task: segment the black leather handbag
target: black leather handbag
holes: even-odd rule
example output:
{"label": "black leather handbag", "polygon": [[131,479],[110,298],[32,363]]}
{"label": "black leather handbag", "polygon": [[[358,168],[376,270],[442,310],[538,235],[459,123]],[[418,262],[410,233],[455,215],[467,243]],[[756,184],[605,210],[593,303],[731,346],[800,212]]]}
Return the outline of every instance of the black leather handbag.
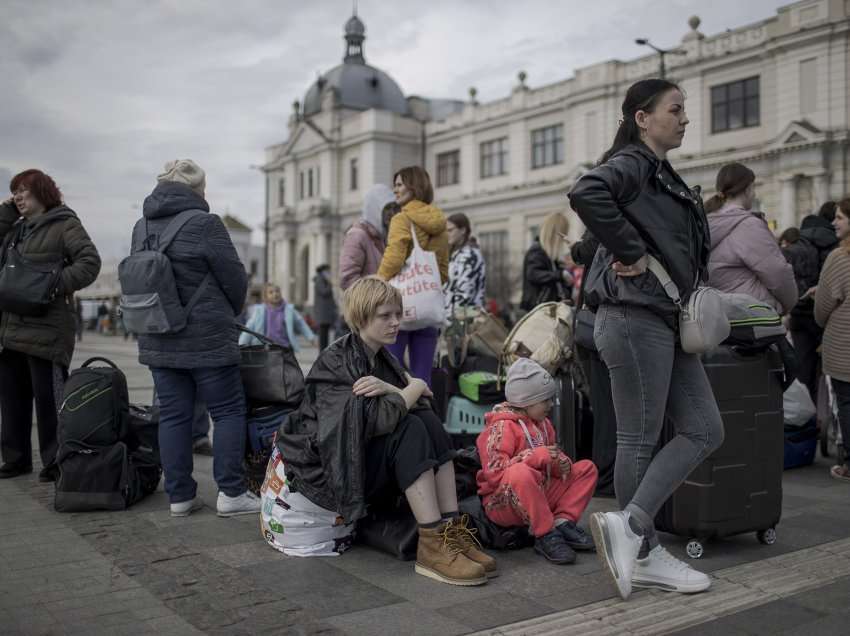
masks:
{"label": "black leather handbag", "polygon": [[57,293],[62,267],[62,261],[50,263],[37,263],[23,257],[16,247],[22,238],[23,224],[21,224],[13,239],[3,251],[0,269],[0,311],[25,316],[42,316],[46,314]]}
{"label": "black leather handbag", "polygon": [[304,395],[305,381],[303,373],[292,348],[282,346],[265,336],[237,324],[239,330],[249,334],[260,341],[259,345],[240,346],[240,369],[246,400],[253,404],[280,404],[295,408],[299,406]]}
{"label": "black leather handbag", "polygon": [[574,339],[575,343],[591,351],[596,351],[596,347],[594,337],[595,313],[586,307],[582,307],[575,313]]}

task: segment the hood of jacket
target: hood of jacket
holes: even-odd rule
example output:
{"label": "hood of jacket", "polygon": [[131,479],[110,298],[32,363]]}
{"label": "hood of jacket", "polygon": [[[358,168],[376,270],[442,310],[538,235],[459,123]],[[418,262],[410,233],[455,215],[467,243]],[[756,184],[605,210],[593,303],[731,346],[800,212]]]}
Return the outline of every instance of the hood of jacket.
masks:
{"label": "hood of jacket", "polygon": [[490,426],[495,421],[511,421],[517,423],[523,418],[528,419],[528,417],[519,413],[507,402],[503,402],[498,404],[485,414],[485,426]]}
{"label": "hood of jacket", "polygon": [[818,249],[828,249],[834,247],[839,242],[834,229],[831,224],[825,225],[810,225],[801,230],[800,235],[807,240]]}
{"label": "hood of jacket", "polygon": [[154,219],[172,216],[184,211],[199,209],[209,213],[209,206],[205,199],[192,190],[189,186],[180,183],[164,181],[157,184],[151,194],[145,198],[143,206],[143,216],[147,219]]}
{"label": "hood of jacket", "polygon": [[446,231],[447,222],[444,214],[440,209],[432,205],[416,200],[412,200],[403,206],[402,211],[418,228],[430,236],[436,236]]}
{"label": "hood of jacket", "polygon": [[65,218],[78,218],[75,212],[64,204],[58,206],[50,209],[32,220],[27,220],[21,216],[18,222],[25,224],[25,235],[31,234],[43,226]]}
{"label": "hood of jacket", "polygon": [[736,205],[727,205],[714,212],[707,215],[710,233],[711,245],[712,250],[716,248],[741,222],[754,215],[752,211],[746,210]]}
{"label": "hood of jacket", "polygon": [[390,203],[395,202],[395,197],[391,189],[387,186],[383,184],[374,184],[367,192],[364,198],[361,219],[377,231],[379,236],[383,235],[382,213],[385,206]]}

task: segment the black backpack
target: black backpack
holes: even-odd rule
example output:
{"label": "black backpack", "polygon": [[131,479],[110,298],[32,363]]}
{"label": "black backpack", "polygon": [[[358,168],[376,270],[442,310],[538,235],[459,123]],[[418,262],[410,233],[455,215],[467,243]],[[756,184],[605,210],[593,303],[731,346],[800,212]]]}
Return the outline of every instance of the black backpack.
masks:
{"label": "black backpack", "polygon": [[[71,512],[98,510],[123,510],[155,490],[162,475],[157,437],[158,417],[149,407],[130,407],[125,375],[114,363],[103,358],[91,358],[69,376],[59,414],[57,465],[59,469],[54,506],[57,512]],[[105,362],[108,367],[91,367],[92,362]]]}

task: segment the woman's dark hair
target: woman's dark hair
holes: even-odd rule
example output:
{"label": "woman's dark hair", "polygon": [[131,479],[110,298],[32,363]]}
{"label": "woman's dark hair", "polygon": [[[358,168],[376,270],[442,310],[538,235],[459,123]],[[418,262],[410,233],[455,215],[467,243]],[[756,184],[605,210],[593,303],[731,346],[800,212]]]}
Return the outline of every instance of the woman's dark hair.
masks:
{"label": "woman's dark hair", "polygon": [[10,183],[10,192],[13,194],[22,187],[30,191],[31,195],[37,199],[47,210],[57,207],[62,203],[62,196],[60,191],[53,179],[48,175],[41,171],[36,169],[28,169],[14,176]]}
{"label": "woman's dark hair", "polygon": [[418,166],[411,166],[400,169],[393,176],[393,185],[399,175],[404,184],[413,195],[413,199],[429,204],[433,202],[433,188],[430,177],[426,170]]}
{"label": "woman's dark hair", "polygon": [[790,227],[782,232],[778,240],[780,244],[784,242],[789,244],[793,244],[797,242],[801,237],[800,230],[795,227]]}
{"label": "woman's dark hair", "polygon": [[603,154],[600,163],[604,163],[615,154],[628,145],[641,142],[640,129],[635,120],[635,115],[638,111],[653,112],[662,96],[671,90],[681,90],[677,84],[663,79],[649,79],[639,81],[629,87],[621,107],[622,117],[620,124],[611,147]]}
{"label": "woman's dark hair", "polygon": [[735,162],[722,166],[717,175],[716,182],[716,194],[704,203],[705,213],[711,213],[720,209],[728,199],[732,198],[744,192],[755,180],[755,175],[753,171],[740,163]]}
{"label": "woman's dark hair", "polygon": [[465,231],[465,237],[464,244],[468,243],[472,239],[470,222],[467,216],[463,213],[454,213],[447,218],[447,222],[451,223],[456,227]]}
{"label": "woman's dark hair", "polygon": [[835,217],[836,209],[838,205],[835,201],[827,201],[822,204],[818,212],[818,216],[832,223]]}

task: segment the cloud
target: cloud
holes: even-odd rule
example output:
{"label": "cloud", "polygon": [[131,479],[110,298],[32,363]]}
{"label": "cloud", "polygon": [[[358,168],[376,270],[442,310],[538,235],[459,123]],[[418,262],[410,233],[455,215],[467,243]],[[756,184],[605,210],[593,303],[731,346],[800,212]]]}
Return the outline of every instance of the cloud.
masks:
{"label": "cloud", "polygon": [[[0,180],[28,167],[40,167],[56,177],[69,205],[78,212],[106,258],[119,258],[127,248],[132,225],[164,162],[177,157],[195,158],[208,172],[208,197],[215,212],[227,209],[255,228],[262,224],[264,201],[263,176],[249,166],[263,162],[265,147],[284,140],[291,101],[302,98],[317,75],[342,62],[343,48],[342,28],[352,9],[349,0],[318,2],[246,0],[236,3],[219,0],[152,0],[147,2],[73,3],[57,1],[6,0],[0,30],[0,73],[5,87],[0,119]],[[575,68],[612,58],[630,59],[646,52],[632,43],[635,37],[648,37],[661,46],[674,46],[687,31],[686,19],[705,5],[695,0],[643,0],[595,2],[436,0],[432,2],[361,0],[357,11],[367,26],[366,61],[388,72],[407,94],[464,99],[473,84],[484,101],[508,96],[519,70],[526,70],[531,87],[568,78]],[[715,0],[701,30],[709,34],[773,16],[782,2]]]}

